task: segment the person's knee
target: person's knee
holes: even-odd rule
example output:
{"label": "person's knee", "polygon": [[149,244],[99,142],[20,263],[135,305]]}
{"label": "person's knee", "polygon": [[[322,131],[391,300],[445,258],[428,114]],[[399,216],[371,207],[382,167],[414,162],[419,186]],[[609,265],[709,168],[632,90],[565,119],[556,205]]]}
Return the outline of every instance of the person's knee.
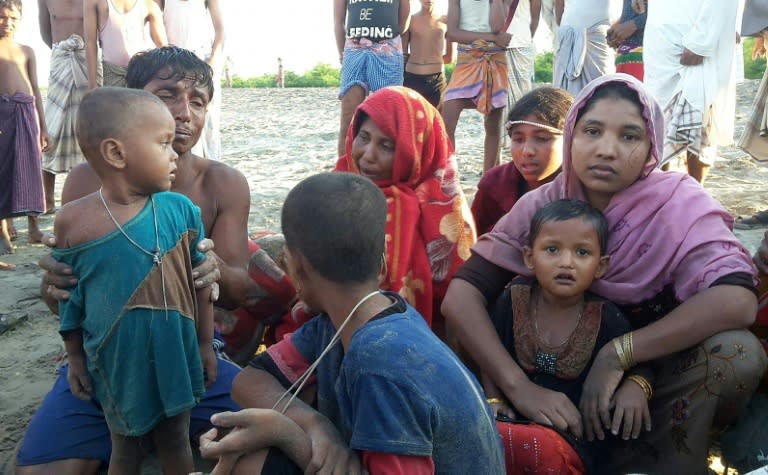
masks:
{"label": "person's knee", "polygon": [[737,383],[737,388],[752,392],[764,375],[768,364],[768,359],[760,341],[749,330],[730,330],[713,335],[702,343],[707,354],[732,368],[734,378]]}

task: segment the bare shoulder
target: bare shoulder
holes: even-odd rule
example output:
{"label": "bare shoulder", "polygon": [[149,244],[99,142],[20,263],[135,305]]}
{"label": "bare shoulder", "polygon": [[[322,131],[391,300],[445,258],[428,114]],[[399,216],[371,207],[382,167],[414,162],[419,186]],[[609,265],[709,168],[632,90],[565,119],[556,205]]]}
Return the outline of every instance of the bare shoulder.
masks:
{"label": "bare shoulder", "polygon": [[74,201],[98,190],[101,185],[100,179],[89,163],[82,163],[72,168],[68,174],[63,186],[62,193],[62,204]]}
{"label": "bare shoulder", "polygon": [[54,231],[57,241],[57,247],[66,248],[72,247],[92,239],[92,237],[87,235],[87,230],[93,228],[88,221],[90,216],[94,216],[96,210],[97,201],[95,192],[65,204],[57,211],[54,222]]}
{"label": "bare shoulder", "polygon": [[27,59],[27,60],[31,60],[34,61],[35,57],[34,51],[32,47],[22,44],[18,44],[20,51],[24,54]]}
{"label": "bare shoulder", "polygon": [[207,167],[205,172],[204,185],[206,192],[223,200],[233,203],[245,199],[250,205],[250,191],[246,177],[238,170],[222,162],[210,160],[205,160]]}

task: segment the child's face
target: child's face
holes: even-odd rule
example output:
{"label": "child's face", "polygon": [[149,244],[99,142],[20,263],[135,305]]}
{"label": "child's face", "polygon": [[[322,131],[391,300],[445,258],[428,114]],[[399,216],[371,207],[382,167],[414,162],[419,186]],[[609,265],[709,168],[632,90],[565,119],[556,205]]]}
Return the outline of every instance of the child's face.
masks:
{"label": "child's face", "polygon": [[637,105],[625,99],[615,98],[604,98],[598,100],[579,120],[574,127],[571,151],[573,169],[583,186],[589,202],[600,209],[599,203],[608,203],[613,195],[627,188],[639,178],[650,156],[651,141],[646,131],[646,124]]}
{"label": "child's face", "polygon": [[[557,171],[562,163],[562,136],[536,126],[525,124],[517,124],[510,130],[512,159],[517,169],[529,185],[537,185]],[[523,118],[523,120],[540,123],[541,119],[532,114]]]}
{"label": "child's face", "polygon": [[391,179],[395,152],[395,141],[383,133],[380,129],[370,118],[366,118],[361,125],[353,141],[351,149],[351,157],[357,165],[361,174],[373,181]]}
{"label": "child's face", "polygon": [[159,71],[156,77],[147,83],[143,89],[159,97],[167,106],[175,122],[175,137],[173,141],[173,148],[180,156],[189,151],[198,141],[205,122],[205,115],[210,99],[207,89],[195,83],[194,78],[181,78],[170,74],[170,68],[164,68]]}
{"label": "child's face", "polygon": [[126,168],[131,183],[138,186],[142,193],[147,193],[169,190],[175,177],[176,163],[178,156],[172,146],[175,134],[175,124],[167,108],[155,103],[149,103],[135,119],[137,125],[133,128],[131,134],[124,139]]}
{"label": "child's face", "polygon": [[608,257],[600,255],[600,247],[597,232],[591,224],[581,217],[567,220],[543,222],[532,247],[524,247],[524,260],[527,267],[534,271],[537,281],[544,291],[557,298],[569,298],[581,296],[590,286],[594,279],[601,277],[607,268]]}
{"label": "child's face", "polygon": [[0,7],[0,39],[10,37],[12,37],[15,31],[21,16],[20,12],[17,8],[11,7]]}

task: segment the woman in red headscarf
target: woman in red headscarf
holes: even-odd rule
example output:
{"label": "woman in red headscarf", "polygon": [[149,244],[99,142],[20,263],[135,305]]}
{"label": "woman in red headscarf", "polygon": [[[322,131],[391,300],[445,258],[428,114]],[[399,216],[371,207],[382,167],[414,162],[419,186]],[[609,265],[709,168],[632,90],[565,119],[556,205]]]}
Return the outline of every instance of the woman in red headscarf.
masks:
{"label": "woman in red headscarf", "polygon": [[336,171],[350,172],[368,177],[377,184],[386,196],[389,210],[382,282],[382,288],[398,292],[421,313],[439,336],[444,337],[444,321],[439,312],[441,302],[453,274],[470,255],[470,248],[476,239],[475,226],[460,185],[457,168],[452,158],[453,148],[440,115],[436,109],[415,91],[402,87],[388,87],[380,90],[370,96],[357,108],[347,134],[345,153],[337,162]]}

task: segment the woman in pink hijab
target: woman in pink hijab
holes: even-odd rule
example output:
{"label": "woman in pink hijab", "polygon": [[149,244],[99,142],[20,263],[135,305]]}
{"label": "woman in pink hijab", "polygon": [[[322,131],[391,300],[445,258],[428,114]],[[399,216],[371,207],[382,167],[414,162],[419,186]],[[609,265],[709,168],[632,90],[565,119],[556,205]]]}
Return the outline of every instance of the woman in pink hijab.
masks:
{"label": "woman in pink hijab", "polygon": [[[729,213],[688,175],[657,170],[663,144],[664,123],[661,108],[640,82],[626,74],[601,76],[582,90],[570,110],[565,125],[562,173],[552,182],[528,193],[472,248],[472,255],[451,283],[441,308],[456,339],[482,370],[499,387],[520,418],[551,425],[579,436],[602,439],[607,431],[612,431],[612,397],[630,367],[642,362],[652,362],[657,371],[652,384],[653,396],[649,403],[653,423],[639,439],[611,458],[616,472],[671,473],[706,473],[710,428],[731,423],[748,402],[766,366],[766,356],[756,338],[745,329],[755,320],[755,271],[748,253],[731,232],[733,221]],[[523,264],[522,249],[528,244],[529,222],[538,207],[561,198],[583,199],[604,213],[610,226],[608,253],[610,257],[607,273],[593,284],[590,290],[619,305],[631,322],[634,331],[603,346],[598,352],[584,386],[580,407],[576,408],[563,395],[534,385],[510,356],[493,329],[487,310],[513,275],[533,273]]]}

